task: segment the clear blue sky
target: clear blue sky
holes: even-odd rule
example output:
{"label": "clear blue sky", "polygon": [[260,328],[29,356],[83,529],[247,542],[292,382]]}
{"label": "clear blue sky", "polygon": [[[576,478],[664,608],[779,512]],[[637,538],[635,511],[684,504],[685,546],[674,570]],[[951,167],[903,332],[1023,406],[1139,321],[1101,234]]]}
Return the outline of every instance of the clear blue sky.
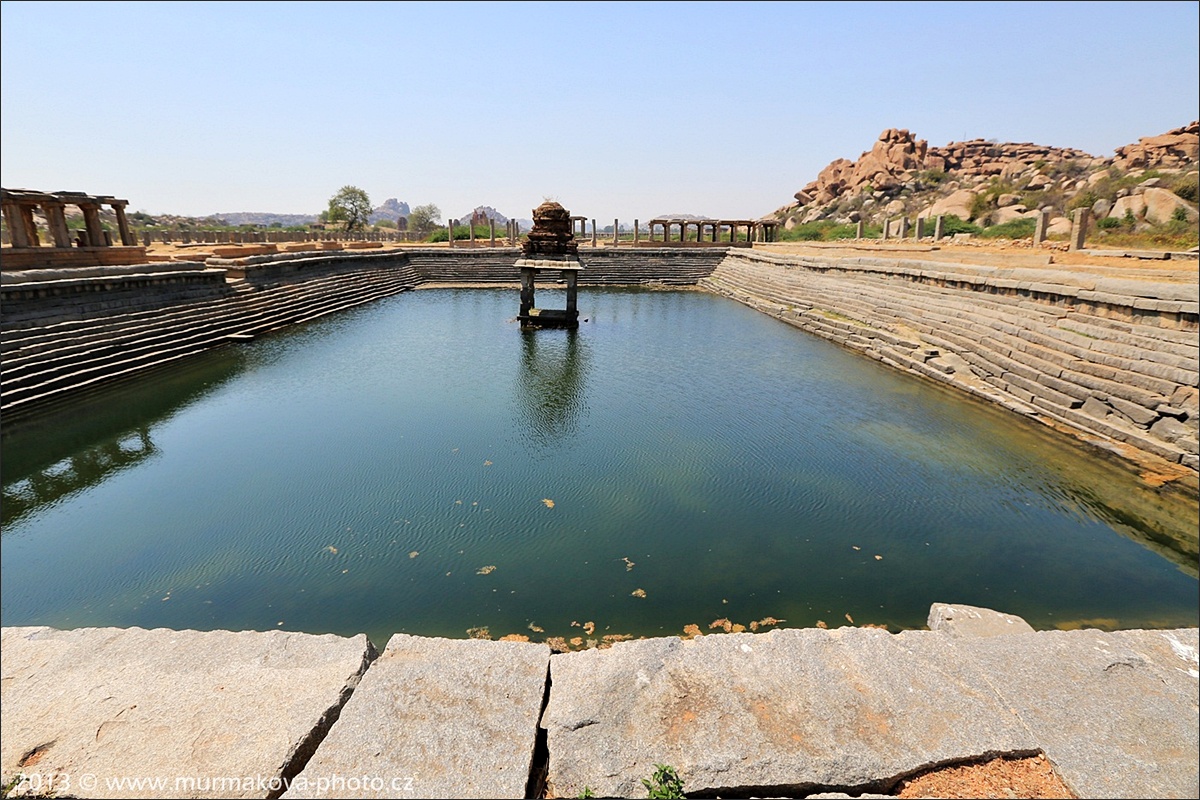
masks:
{"label": "clear blue sky", "polygon": [[886,127],[907,128],[934,146],[976,137],[1078,148],[1097,155],[1200,118],[1200,22],[1197,2],[869,3],[348,3],[102,3],[3,2],[0,29],[0,179],[5,187],[110,194],[130,200],[130,210],[194,215],[238,211],[317,213],[343,184],[361,186],[376,205],[393,196],[414,205],[434,202],[448,218],[488,204],[510,217],[524,217],[547,196],[602,224],[669,213],[753,218],[777,209],[835,157],[858,158]]}

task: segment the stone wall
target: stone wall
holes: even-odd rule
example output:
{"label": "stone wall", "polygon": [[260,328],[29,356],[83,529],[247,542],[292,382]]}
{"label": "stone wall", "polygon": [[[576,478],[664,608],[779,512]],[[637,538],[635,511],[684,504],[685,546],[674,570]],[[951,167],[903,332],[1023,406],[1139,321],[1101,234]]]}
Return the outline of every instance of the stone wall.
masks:
{"label": "stone wall", "polygon": [[4,248],[0,258],[0,269],[7,271],[47,267],[56,268],[67,268],[147,263],[145,247],[84,247],[62,248],[44,246],[36,248]]}
{"label": "stone wall", "polygon": [[1007,270],[942,263],[873,258],[833,258],[768,255],[760,252],[732,251],[701,285],[893,366],[976,394],[1033,419],[1083,433],[1089,441],[1129,456],[1131,447],[1180,466],[1193,485],[1197,469],[1198,386],[1197,285],[1120,280],[1046,270]]}
{"label": "stone wall", "polygon": [[3,309],[2,328],[7,331],[35,328],[71,320],[85,320],[116,314],[171,308],[180,304],[223,298],[231,292],[222,269],[207,269],[200,263],[177,262],[170,264],[170,268],[108,267],[74,270],[44,270],[6,274],[4,283],[0,285],[0,305]]}

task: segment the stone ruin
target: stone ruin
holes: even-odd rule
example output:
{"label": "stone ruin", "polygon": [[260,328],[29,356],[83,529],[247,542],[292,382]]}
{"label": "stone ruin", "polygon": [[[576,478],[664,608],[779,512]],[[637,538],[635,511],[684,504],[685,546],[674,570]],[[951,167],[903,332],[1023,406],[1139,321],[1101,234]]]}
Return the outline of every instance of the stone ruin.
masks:
{"label": "stone ruin", "polygon": [[532,211],[534,225],[522,247],[524,259],[578,260],[578,247],[572,231],[572,218],[569,211],[556,202],[547,200]]}
{"label": "stone ruin", "polygon": [[[555,201],[546,201],[532,211],[534,225],[522,247],[522,257],[516,262],[521,278],[521,293],[519,318],[522,328],[557,327],[572,329],[578,328],[577,294],[578,276],[581,266],[578,257],[578,248],[572,229],[572,218],[570,212]],[[539,309],[535,305],[535,281],[537,273],[549,270],[558,271],[566,289],[566,310]]]}

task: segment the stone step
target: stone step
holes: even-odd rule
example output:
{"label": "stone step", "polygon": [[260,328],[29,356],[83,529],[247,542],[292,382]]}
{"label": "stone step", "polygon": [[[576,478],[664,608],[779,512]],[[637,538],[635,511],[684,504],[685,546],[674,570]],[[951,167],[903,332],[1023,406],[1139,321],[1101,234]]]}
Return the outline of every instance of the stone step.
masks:
{"label": "stone step", "polygon": [[283,298],[272,296],[256,297],[240,302],[233,298],[218,305],[211,305],[182,315],[162,314],[151,324],[142,324],[122,331],[90,336],[82,342],[74,341],[53,350],[41,346],[35,354],[6,357],[4,371],[5,380],[26,374],[30,370],[44,370],[128,348],[140,349],[164,340],[174,340],[183,331],[201,333],[226,322],[249,321],[254,313],[266,313],[285,304],[294,304],[298,298],[327,297],[331,290],[327,283]]}
{"label": "stone step", "polygon": [[406,290],[410,287],[405,281],[392,278],[373,286],[356,281],[351,286],[332,292],[324,284],[325,292],[307,291],[290,297],[289,301],[247,314],[241,313],[236,300],[215,319],[192,320],[164,331],[157,342],[145,342],[139,347],[105,347],[91,359],[72,359],[46,366],[41,371],[11,375],[5,370],[1,408],[6,412],[24,409],[53,397],[171,363],[183,357],[229,343],[231,334],[256,335],[312,320]]}

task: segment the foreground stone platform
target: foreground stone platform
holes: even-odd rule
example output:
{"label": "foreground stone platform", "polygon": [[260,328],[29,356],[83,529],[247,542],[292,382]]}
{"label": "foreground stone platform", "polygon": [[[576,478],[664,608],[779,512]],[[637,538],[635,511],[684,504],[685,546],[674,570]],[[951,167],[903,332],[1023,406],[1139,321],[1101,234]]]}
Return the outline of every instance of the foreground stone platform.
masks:
{"label": "foreground stone platform", "polygon": [[334,728],[284,798],[350,797],[491,798],[524,797],[532,765],[550,658],[550,648],[545,644],[423,638],[396,633],[362,681]]}
{"label": "foreground stone platform", "polygon": [[29,776],[33,793],[83,797],[266,797],[304,763],[358,681],[374,651],[364,634],[351,638],[283,632],[214,632],[98,628],[67,631],[28,627],[4,628],[0,640],[1,763],[5,785],[17,772]]}
{"label": "foreground stone platform", "polygon": [[1021,618],[967,606],[935,604],[928,630],[893,634],[877,629],[795,629],[621,642],[608,649],[551,655],[547,645],[395,636],[378,660],[364,636],[100,629],[4,628],[2,643],[2,762],[4,782],[26,775],[16,794],[38,789],[76,797],[280,797],[326,797],[573,797],[588,788],[597,796],[646,796],[641,782],[659,763],[676,767],[690,796],[799,796],[824,793],[885,794],[916,770],[998,755],[1043,754],[1080,797],[1196,797],[1200,791],[1198,630],[1031,631]]}

